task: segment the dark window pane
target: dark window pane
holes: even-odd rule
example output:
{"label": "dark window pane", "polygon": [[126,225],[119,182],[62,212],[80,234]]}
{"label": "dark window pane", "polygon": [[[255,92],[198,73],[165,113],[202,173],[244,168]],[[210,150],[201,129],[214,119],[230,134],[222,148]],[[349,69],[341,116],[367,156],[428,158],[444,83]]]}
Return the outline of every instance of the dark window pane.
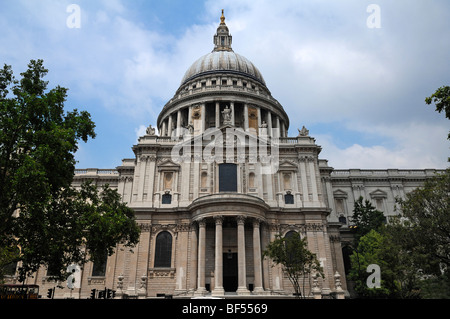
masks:
{"label": "dark window pane", "polygon": [[339,217],[339,222],[344,223],[342,224],[347,224],[346,217],[342,216]]}
{"label": "dark window pane", "polygon": [[162,197],[162,204],[171,204],[172,195],[170,194],[163,194]]}
{"label": "dark window pane", "polygon": [[295,264],[298,256],[296,256],[296,251],[297,253],[296,247],[292,245],[296,242],[290,242],[290,240],[295,239],[295,237],[299,238],[300,237],[298,233],[295,231],[290,231],[285,234],[286,246],[288,258],[288,263],[293,264]]}
{"label": "dark window pane", "polygon": [[294,204],[294,196],[291,194],[285,194],[284,197],[285,201],[285,204]]}
{"label": "dark window pane", "polygon": [[165,230],[157,235],[156,239],[155,252],[155,258],[154,267],[170,268],[171,266],[172,243],[172,237],[170,233]]}
{"label": "dark window pane", "polygon": [[107,256],[104,257],[106,258],[102,261],[104,262],[96,263],[94,263],[93,267],[92,276],[105,276],[106,272]]}
{"label": "dark window pane", "polygon": [[219,192],[237,192],[237,166],[238,165],[229,163],[219,164]]}

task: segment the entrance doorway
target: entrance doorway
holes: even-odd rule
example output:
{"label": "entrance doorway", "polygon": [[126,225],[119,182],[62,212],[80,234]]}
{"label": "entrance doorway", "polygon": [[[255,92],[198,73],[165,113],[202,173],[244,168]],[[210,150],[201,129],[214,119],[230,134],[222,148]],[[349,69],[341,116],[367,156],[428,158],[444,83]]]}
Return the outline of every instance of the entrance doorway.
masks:
{"label": "entrance doorway", "polygon": [[223,254],[223,285],[225,292],[235,292],[238,287],[238,262],[237,253],[228,252]]}

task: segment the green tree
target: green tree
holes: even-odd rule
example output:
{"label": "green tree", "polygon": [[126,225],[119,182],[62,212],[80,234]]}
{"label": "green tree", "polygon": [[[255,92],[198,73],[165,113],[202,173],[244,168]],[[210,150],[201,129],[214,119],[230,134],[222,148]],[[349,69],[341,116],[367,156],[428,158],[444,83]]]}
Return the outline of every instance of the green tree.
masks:
{"label": "green tree", "polygon": [[[397,199],[397,208],[399,212],[399,225],[395,230],[391,232],[393,239],[402,241],[402,246],[410,252],[417,269],[419,269],[423,275],[430,277],[436,287],[440,283],[442,287],[450,287],[450,214],[450,169],[447,169],[443,174],[437,174],[432,178],[425,181],[424,186],[416,189],[406,195],[405,199]],[[450,290],[446,295],[450,298]],[[428,293],[428,297],[433,295]],[[422,284],[427,284],[422,281]]]}
{"label": "green tree", "polygon": [[315,254],[308,250],[306,238],[301,239],[299,235],[296,233],[290,236],[284,237],[280,235],[276,235],[276,239],[269,244],[262,255],[273,260],[274,264],[282,266],[282,270],[288,277],[294,288],[296,296],[299,298],[306,298],[306,279],[310,283],[311,274],[316,274],[322,277],[324,277],[322,268]]}
{"label": "green tree", "polygon": [[354,288],[360,298],[379,298],[388,296],[389,292],[384,283],[385,281],[384,275],[381,278],[381,288],[368,288],[366,278],[367,280],[368,274],[366,271],[367,267],[372,264],[376,264],[382,268],[384,262],[381,258],[381,249],[383,240],[382,235],[374,230],[372,230],[361,237],[356,248],[350,257],[351,263],[351,269],[348,277],[356,283]]}
{"label": "green tree", "polygon": [[[406,195],[405,199],[397,198],[399,215],[391,217],[389,224],[371,231],[360,238],[356,249],[351,257],[352,269],[349,278],[356,281],[356,290],[360,297],[371,298],[437,298],[450,298],[449,264],[450,248],[450,204],[449,200],[450,188],[450,169],[443,174],[439,174],[425,182],[423,187],[414,190]],[[381,289],[371,289],[367,287],[365,270],[369,264],[376,264],[380,266],[381,272]]]}
{"label": "green tree", "polygon": [[[425,97],[425,103],[429,105],[434,102],[436,106],[436,111],[440,113],[444,112],[447,119],[450,119],[450,86],[443,86],[439,88],[429,97]],[[450,138],[450,133],[449,131],[448,138],[449,140]]]}
{"label": "green tree", "polygon": [[450,265],[450,168],[441,174],[436,174],[433,178],[426,180],[423,187],[418,188],[407,194],[405,199],[397,199],[398,209],[400,212],[400,216],[406,219],[411,236],[410,237],[415,240],[415,245],[421,245],[426,250],[430,252],[430,256],[441,264],[445,269],[449,269]]}
{"label": "green tree", "polygon": [[380,228],[385,222],[385,218],[383,212],[377,210],[373,206],[369,200],[364,200],[361,195],[358,200],[355,201],[352,218],[352,222],[355,227],[355,238],[357,242],[361,237],[368,233],[372,230],[376,230]]}
{"label": "green tree", "polygon": [[95,125],[87,111],[65,111],[64,106],[67,96],[67,89],[59,86],[47,91],[48,82],[43,79],[49,71],[44,68],[42,60],[31,60],[26,71],[21,74],[21,80],[16,80],[10,66],[6,65],[0,71],[0,250],[7,252],[19,247],[15,261],[21,261],[20,279],[24,280],[26,276],[38,269],[41,264],[56,270],[58,279],[63,279],[67,265],[74,263],[83,263],[90,259],[99,260],[120,240],[130,244],[136,243],[139,231],[133,219],[132,212],[121,204],[117,192],[105,187],[99,195],[94,185],[84,185],[79,191],[71,187],[76,162],[74,156],[80,140],[85,141],[95,137]]}

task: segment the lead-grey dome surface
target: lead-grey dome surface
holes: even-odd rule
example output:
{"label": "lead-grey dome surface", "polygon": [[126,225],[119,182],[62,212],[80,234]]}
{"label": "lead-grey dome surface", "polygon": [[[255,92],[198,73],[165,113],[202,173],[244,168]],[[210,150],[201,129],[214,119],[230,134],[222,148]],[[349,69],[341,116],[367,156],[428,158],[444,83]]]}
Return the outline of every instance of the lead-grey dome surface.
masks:
{"label": "lead-grey dome surface", "polygon": [[214,51],[203,56],[193,63],[191,66],[186,72],[181,82],[181,86],[188,81],[202,75],[217,73],[235,73],[249,77],[259,82],[265,86],[265,82],[259,70],[255,67],[253,63],[243,56],[231,51]]}

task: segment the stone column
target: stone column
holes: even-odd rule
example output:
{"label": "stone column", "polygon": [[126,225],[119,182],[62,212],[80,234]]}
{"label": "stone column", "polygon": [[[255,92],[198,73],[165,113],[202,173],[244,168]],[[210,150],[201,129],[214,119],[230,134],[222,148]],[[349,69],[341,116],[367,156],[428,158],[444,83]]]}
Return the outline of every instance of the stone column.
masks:
{"label": "stone column", "polygon": [[310,201],[308,187],[307,183],[306,166],[306,157],[304,156],[299,156],[299,174],[300,174],[303,199],[303,205],[310,205]]}
{"label": "stone column", "polygon": [[220,103],[218,102],[216,102],[215,107],[215,127],[218,128],[220,127]]}
{"label": "stone column", "polygon": [[218,296],[224,295],[223,280],[223,234],[222,229],[223,217],[221,216],[214,217],[215,221],[216,230],[215,237],[215,272],[214,270],[215,284],[214,289],[211,295]]}
{"label": "stone column", "polygon": [[270,111],[268,109],[267,111],[267,135],[272,137],[273,136],[272,131],[273,127],[272,122],[272,115]]}
{"label": "stone column", "polygon": [[198,221],[199,226],[198,251],[198,269],[197,273],[198,277],[198,281],[196,295],[203,295],[206,293],[205,282],[205,270],[206,262],[205,264],[206,258],[205,260],[206,252],[206,220],[202,219]]}
{"label": "stone column", "polygon": [[177,124],[176,137],[178,140],[178,137],[182,134],[181,129],[181,110],[178,110],[177,115]]}
{"label": "stone column", "polygon": [[166,136],[166,122],[167,121],[163,120],[162,125],[160,136]]}
{"label": "stone column", "polygon": [[237,295],[246,295],[251,294],[247,288],[246,283],[246,269],[245,246],[245,230],[244,226],[245,222],[245,216],[237,216],[237,230],[238,252],[238,284]]}
{"label": "stone column", "polygon": [[203,103],[201,105],[201,118],[202,122],[201,127],[201,133],[203,133],[206,129],[206,123],[207,119],[206,114],[206,105],[207,104]]}
{"label": "stone column", "polygon": [[231,123],[234,127],[235,125],[235,115],[234,102],[232,102],[234,101],[230,102],[231,116]]}
{"label": "stone column", "polygon": [[168,131],[167,136],[171,137],[172,136],[173,124],[172,114],[170,114],[168,118]]}
{"label": "stone column", "polygon": [[244,131],[248,132],[249,130],[249,124],[248,109],[248,105],[246,102],[244,105]]}
{"label": "stone column", "polygon": [[191,223],[190,236],[191,257],[190,264],[190,268],[189,283],[190,281],[189,292],[194,293],[197,287],[198,279],[197,280],[198,262],[198,236],[196,227],[195,223]]}
{"label": "stone column", "polygon": [[264,293],[262,282],[262,265],[261,260],[260,227],[260,220],[256,219],[253,222],[253,248],[254,270],[254,288],[253,293],[258,294]]}
{"label": "stone column", "polygon": [[278,116],[276,116],[276,128],[275,132],[276,132],[275,134],[277,138],[281,137],[281,131],[280,124],[280,120]]}
{"label": "stone column", "polygon": [[319,200],[318,193],[318,189],[316,179],[315,162],[315,158],[311,156],[310,155],[307,159],[309,167],[310,178],[311,182],[312,194],[312,199],[315,205],[318,205]]}
{"label": "stone column", "polygon": [[257,118],[258,124],[256,125],[258,125],[257,129],[257,133],[259,136],[260,128],[262,123],[261,118],[261,110],[259,106],[257,106]]}
{"label": "stone column", "polygon": [[284,121],[281,121],[281,137],[287,137],[285,126]]}

